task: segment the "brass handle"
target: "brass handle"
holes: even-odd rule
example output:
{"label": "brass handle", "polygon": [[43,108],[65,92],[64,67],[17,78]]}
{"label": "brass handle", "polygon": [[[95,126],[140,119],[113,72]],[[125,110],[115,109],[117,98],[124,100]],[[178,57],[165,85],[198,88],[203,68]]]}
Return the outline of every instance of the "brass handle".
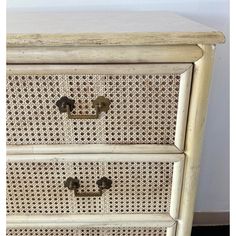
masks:
{"label": "brass handle", "polygon": [[78,190],[80,187],[80,182],[78,178],[76,177],[74,178],[70,177],[65,181],[64,182],[64,187],[66,187],[70,190],[73,190],[74,192],[75,197],[98,197],[102,196],[102,195],[105,191],[106,190],[111,188],[112,186],[112,180],[109,179],[105,177],[100,178],[102,179],[97,180],[96,185],[97,183],[98,188],[98,192],[79,192]]}
{"label": "brass handle", "polygon": [[93,115],[74,115],[70,113],[72,112],[75,107],[75,100],[69,98],[65,96],[62,96],[56,103],[56,104],[59,109],[60,113],[67,113],[68,115],[68,119],[98,119],[101,112],[108,112],[111,101],[103,96],[100,96],[98,97],[94,100],[92,100],[92,107],[95,108],[96,113]]}

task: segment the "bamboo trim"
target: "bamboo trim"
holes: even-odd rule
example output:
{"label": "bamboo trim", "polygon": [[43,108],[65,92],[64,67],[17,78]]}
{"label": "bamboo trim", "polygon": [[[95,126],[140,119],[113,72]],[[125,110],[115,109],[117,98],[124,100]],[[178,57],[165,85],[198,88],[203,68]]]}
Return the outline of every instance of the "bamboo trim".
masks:
{"label": "bamboo trim", "polygon": [[186,152],[185,166],[183,186],[182,195],[179,218],[177,229],[177,236],[187,236],[191,235],[192,222],[196,195],[198,178],[199,174],[200,158],[206,114],[208,102],[208,94],[210,86],[212,68],[214,53],[214,46],[201,45],[200,47],[203,49],[204,53],[203,57],[195,63],[193,80],[189,114],[186,137]]}
{"label": "bamboo trim", "polygon": [[51,64],[62,63],[93,63],[97,64],[102,63],[142,63],[165,62],[193,62],[202,57],[202,50],[196,45],[165,45],[163,46],[116,46],[78,47],[16,47],[7,49],[7,63],[13,64],[22,63],[28,64],[47,63]]}
{"label": "bamboo trim", "polygon": [[191,66],[181,75],[181,79],[179,93],[178,109],[177,114],[176,129],[175,142],[175,146],[179,148],[177,149],[184,150],[185,135],[186,129],[187,120],[189,104],[190,90],[191,86],[192,74],[192,66]]}
{"label": "bamboo trim", "polygon": [[88,65],[82,65],[84,64],[78,65],[79,64],[73,65],[7,65],[7,75],[18,74],[48,74],[92,74],[103,74],[107,75],[120,74],[131,74],[129,75],[136,74],[163,74],[168,73],[181,74],[187,70],[191,67],[191,63],[183,63],[179,64],[114,64],[116,65],[110,64]]}
{"label": "bamboo trim", "polygon": [[[84,226],[93,227],[128,227],[132,226],[137,227],[171,227],[175,225],[175,221],[167,214],[110,214],[106,214],[100,215],[95,214],[91,215],[72,215],[68,216],[62,215],[55,216],[55,215],[50,216],[46,215],[42,216],[38,215],[31,215],[7,216],[7,227],[15,228],[20,227],[80,227]],[[129,220],[132,219],[132,221]]]}
{"label": "bamboo trim", "polygon": [[184,154],[131,154],[127,155],[123,154],[105,154],[107,155],[101,154],[57,154],[55,155],[8,155],[7,157],[7,161],[43,161],[45,162],[53,160],[64,161],[107,161],[105,162],[114,161],[126,161],[133,162],[140,161],[171,162],[178,162],[183,160],[184,158]]}
{"label": "bamboo trim", "polygon": [[56,154],[65,153],[69,154],[82,153],[121,153],[119,154],[126,153],[147,153],[145,154],[152,153],[171,153],[175,154],[183,152],[173,145],[162,145],[140,144],[133,144],[127,145],[121,144],[117,145],[109,144],[60,144],[56,145],[52,144],[53,145],[7,145],[7,155],[22,154]]}

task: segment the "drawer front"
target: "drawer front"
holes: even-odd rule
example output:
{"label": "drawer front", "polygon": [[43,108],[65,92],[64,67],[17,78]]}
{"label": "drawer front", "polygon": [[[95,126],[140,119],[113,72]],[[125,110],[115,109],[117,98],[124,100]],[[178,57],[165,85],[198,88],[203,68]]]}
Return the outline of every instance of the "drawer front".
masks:
{"label": "drawer front", "polygon": [[7,236],[140,236],[173,236],[175,235],[171,233],[171,234],[167,232],[169,230],[165,227],[123,227],[111,228],[107,227],[105,228],[101,227],[97,228],[92,228],[39,228],[8,228],[7,231]]}
{"label": "drawer front", "polygon": [[[11,145],[34,144],[146,144],[175,145],[182,149],[184,137],[191,81],[191,64],[155,64],[151,65],[127,65],[49,66],[9,66],[7,84],[7,143]],[[85,115],[84,119],[68,119],[67,114],[60,112],[56,104],[63,96],[74,100],[74,106],[71,110],[72,115]],[[104,97],[110,101],[107,113],[101,111],[97,119],[87,119],[88,115],[95,115],[95,107],[92,107],[92,101],[100,96]]]}
{"label": "drawer front", "polygon": [[[114,154],[108,155],[63,155],[63,157],[56,155],[47,156],[43,155],[13,156],[9,156],[7,167],[7,215],[37,214],[48,215],[63,214],[67,215],[74,214],[135,214],[170,213],[172,217],[176,217],[178,213],[178,206],[181,187],[183,166],[183,155],[155,155],[149,154],[145,155],[131,154],[127,156]],[[107,189],[101,196],[85,196],[79,197],[75,195],[74,191],[64,186],[64,182],[70,178],[78,178],[80,186],[76,191],[80,193],[91,193],[98,192],[98,187],[96,181],[104,177],[112,180],[111,188]]]}

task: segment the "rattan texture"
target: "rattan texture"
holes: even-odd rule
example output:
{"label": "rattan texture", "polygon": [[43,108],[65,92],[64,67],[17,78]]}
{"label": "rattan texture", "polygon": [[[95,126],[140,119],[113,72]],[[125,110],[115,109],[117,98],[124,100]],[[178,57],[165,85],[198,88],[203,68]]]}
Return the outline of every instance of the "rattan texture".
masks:
{"label": "rattan texture", "polygon": [[[23,144],[98,144],[104,143],[115,144],[174,144],[176,127],[179,91],[181,76],[177,74],[136,75],[58,75],[11,75],[7,77],[7,143],[12,145]],[[104,96],[111,100],[110,108],[107,114],[102,113],[99,119],[93,120],[69,120],[66,114],[61,114],[55,104],[63,95],[75,100],[75,108],[72,114],[94,114],[91,100],[95,99],[99,96]]]}
{"label": "rattan texture", "polygon": [[[7,214],[12,215],[30,214],[34,215],[39,214],[45,215],[60,214],[90,214],[94,213],[99,214],[107,213],[116,214],[128,213],[130,214],[167,213],[170,209],[173,172],[174,162],[105,162],[101,161],[91,162],[82,162],[50,160],[51,161],[12,161],[7,163]],[[80,191],[93,192],[97,191],[96,181],[103,176],[105,176],[113,181],[112,188],[106,191],[102,197],[75,197],[74,192],[65,188],[63,182],[69,177],[76,177],[80,180],[81,186]]]}
{"label": "rattan texture", "polygon": [[123,228],[125,227],[119,228],[111,228],[105,227],[107,228],[100,227],[102,228],[60,228],[62,229],[54,228],[23,228],[7,229],[7,236],[166,236],[166,228],[160,228],[136,227],[138,228],[131,227]]}

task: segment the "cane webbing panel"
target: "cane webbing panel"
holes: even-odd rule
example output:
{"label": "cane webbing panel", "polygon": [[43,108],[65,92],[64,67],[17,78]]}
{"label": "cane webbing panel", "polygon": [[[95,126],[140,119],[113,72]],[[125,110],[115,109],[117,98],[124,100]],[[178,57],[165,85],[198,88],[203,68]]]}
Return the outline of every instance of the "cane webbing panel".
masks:
{"label": "cane webbing panel", "polygon": [[[96,144],[103,143],[118,144],[122,143],[127,144],[174,144],[175,136],[178,105],[179,90],[181,78],[181,74],[131,75],[53,75],[9,75],[7,81],[7,144],[68,144],[79,143]],[[75,100],[75,108],[72,114],[94,114],[91,101],[99,96],[104,96],[111,100],[110,108],[107,114],[102,113],[99,119],[93,120],[68,120],[66,114],[60,114],[58,108],[55,104],[63,95]]]}
{"label": "cane webbing panel", "polygon": [[[135,214],[136,213],[164,213],[169,212],[170,206],[174,162],[101,162],[103,161],[91,162],[55,161],[50,161],[45,162],[27,161],[8,162],[7,167],[7,214],[13,215],[26,214],[77,214],[106,213],[118,214],[127,213]],[[80,191],[93,192],[97,191],[96,181],[103,176],[113,180],[112,188],[106,191],[102,197],[75,197],[73,192],[64,187],[63,182],[69,177],[76,177],[80,180],[81,186]]]}
{"label": "cane webbing panel", "polygon": [[136,227],[128,227],[126,228],[68,228],[60,228],[62,229],[54,228],[25,228],[7,229],[7,236],[166,236],[166,228]]}

